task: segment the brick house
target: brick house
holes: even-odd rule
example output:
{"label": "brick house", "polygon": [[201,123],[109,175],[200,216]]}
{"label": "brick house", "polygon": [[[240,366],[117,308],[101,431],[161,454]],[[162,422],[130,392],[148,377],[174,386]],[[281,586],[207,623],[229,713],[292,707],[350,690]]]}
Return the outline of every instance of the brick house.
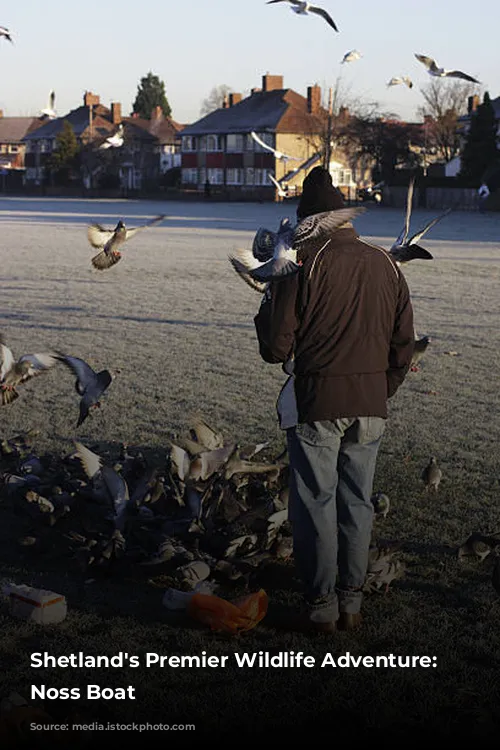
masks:
{"label": "brick house", "polygon": [[24,170],[25,164],[25,153],[26,147],[23,140],[27,134],[32,132],[41,127],[45,122],[44,118],[22,117],[4,117],[2,109],[0,111],[0,169],[9,170]]}
{"label": "brick house", "polygon": [[[243,99],[240,93],[231,93],[223,106],[182,130],[182,149],[181,153],[182,185],[183,189],[202,190],[207,179],[215,191],[223,191],[228,198],[275,200],[277,191],[268,176],[285,181],[293,189],[299,190],[305,176],[312,167],[321,162],[317,152],[321,150],[328,114],[321,104],[321,88],[317,85],[308,87],[306,97],[283,87],[283,76],[265,74],[262,78],[262,89],[252,89],[251,95]],[[296,157],[297,161],[285,162],[276,158],[274,154],[255,142],[251,135],[253,130],[266,144],[287,155]],[[341,166],[337,158],[337,168]]]}

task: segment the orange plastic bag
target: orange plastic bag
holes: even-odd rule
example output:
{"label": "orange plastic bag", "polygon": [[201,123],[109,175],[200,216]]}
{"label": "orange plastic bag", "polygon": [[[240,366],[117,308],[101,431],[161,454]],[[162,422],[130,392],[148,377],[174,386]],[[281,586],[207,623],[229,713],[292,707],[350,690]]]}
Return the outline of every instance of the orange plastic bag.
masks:
{"label": "orange plastic bag", "polygon": [[265,591],[262,589],[256,593],[237,599],[232,603],[219,597],[212,595],[196,594],[192,597],[188,606],[188,615],[209,626],[212,631],[234,634],[252,629],[266,616],[268,605],[268,597]]}

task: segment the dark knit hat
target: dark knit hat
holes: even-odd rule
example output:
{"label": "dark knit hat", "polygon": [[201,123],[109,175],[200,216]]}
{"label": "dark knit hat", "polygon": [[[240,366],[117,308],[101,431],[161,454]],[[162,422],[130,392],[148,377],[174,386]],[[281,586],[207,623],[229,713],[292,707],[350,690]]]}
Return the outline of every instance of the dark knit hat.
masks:
{"label": "dark knit hat", "polygon": [[322,167],[315,167],[307,176],[303,182],[302,193],[297,209],[297,218],[299,221],[308,216],[318,213],[345,208],[345,204],[341,192],[333,185],[330,173]]}

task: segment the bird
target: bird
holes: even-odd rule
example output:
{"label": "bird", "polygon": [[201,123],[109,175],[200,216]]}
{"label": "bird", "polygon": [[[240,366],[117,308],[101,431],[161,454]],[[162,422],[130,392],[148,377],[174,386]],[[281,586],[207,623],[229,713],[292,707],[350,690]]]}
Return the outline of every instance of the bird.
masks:
{"label": "bird", "polygon": [[399,236],[390,249],[389,253],[398,265],[408,262],[415,259],[433,259],[433,255],[417,244],[424,235],[438,222],[451,212],[451,208],[431,221],[415,234],[408,238],[412,208],[415,177],[413,176],[410,181],[408,189],[405,224]]}
{"label": "bird", "polygon": [[300,0],[268,0],[267,4],[272,4],[286,1],[292,4],[291,10],[296,13],[302,15],[306,15],[309,13],[315,13],[321,16],[334,30],[338,32],[338,28],[329,14],[323,9],[308,2],[304,2]]}
{"label": "bird", "polygon": [[385,593],[387,593],[391,582],[399,578],[403,577],[406,568],[402,561],[391,559],[393,554],[386,554],[379,558],[370,562],[368,568],[364,586],[364,591],[369,592],[378,591],[385,585]]}
{"label": "bird", "polygon": [[253,131],[251,131],[250,135],[256,143],[257,143],[263,148],[273,153],[277,159],[285,162],[290,160],[297,161],[301,161],[300,158],[287,155],[275,149],[267,144]]}
{"label": "bird", "polygon": [[275,186],[278,192],[279,197],[283,198],[287,198],[287,193],[282,187],[278,181],[277,181],[273,175],[269,174],[269,178],[271,181]]}
{"label": "bird", "polygon": [[47,116],[51,119],[55,119],[57,117],[55,109],[55,92],[56,91],[52,90],[49,95],[48,104],[47,108],[41,110],[41,114]]}
{"label": "bird", "polygon": [[115,527],[118,531],[123,532],[126,517],[125,513],[129,500],[129,492],[127,484],[121,475],[116,472],[110,467],[104,465],[101,457],[91,451],[78,441],[74,441],[77,457],[80,461],[86,474],[93,482],[95,489],[104,493],[111,502],[115,523]]}
{"label": "bird", "polygon": [[121,259],[122,254],[116,249],[121,245],[142,230],[160,223],[166,218],[166,215],[159,215],[143,225],[132,229],[127,228],[121,219],[114,229],[107,229],[96,223],[88,226],[87,233],[88,240],[92,247],[102,250],[90,260],[95,269],[102,270],[107,269],[113,266]]}
{"label": "bird", "polygon": [[0,381],[1,405],[6,405],[12,403],[20,396],[15,387],[22,383],[26,382],[34,377],[43,373],[57,364],[57,360],[53,354],[49,352],[44,353],[24,354],[16,361],[12,352],[6,345],[3,335],[0,334]]}
{"label": "bird", "polygon": [[381,492],[377,492],[371,496],[371,502],[373,506],[375,515],[385,518],[388,514],[390,507],[390,501],[389,497],[385,494]]}
{"label": "bird", "polygon": [[458,559],[462,560],[467,557],[478,557],[481,562],[500,545],[500,540],[487,537],[477,533],[473,533],[458,549]]}
{"label": "bird", "polygon": [[431,76],[440,77],[459,78],[474,83],[479,84],[480,82],[475,78],[458,70],[446,70],[436,64],[435,60],[427,56],[415,53],[415,57],[424,65]]}
{"label": "bird", "polygon": [[252,251],[245,249],[239,249],[229,255],[229,259],[234,269],[249,284],[248,277],[259,282],[267,283],[298,271],[302,262],[297,262],[297,251],[303,243],[311,240],[328,241],[330,234],[336,229],[349,222],[356,216],[364,212],[365,208],[348,208],[324,212],[305,217],[294,228],[286,218],[282,220],[276,237],[276,241],[272,257],[268,261],[261,262],[256,259]]}
{"label": "bird", "polygon": [[413,83],[410,78],[406,76],[401,76],[403,77],[392,77],[388,83],[387,82],[387,87],[391,87],[397,85],[404,84],[409,88],[411,89],[413,87]]}
{"label": "bird", "polygon": [[117,148],[123,146],[124,140],[124,131],[123,124],[120,124],[118,128],[116,133],[112,136],[108,137],[99,147],[100,149]]}
{"label": "bird", "polygon": [[351,51],[346,53],[343,58],[341,62],[341,64],[343,64],[355,61],[361,58],[362,54],[358,51],[357,50],[353,50]]}
{"label": "bird", "polygon": [[429,336],[424,336],[421,338],[416,340],[414,346],[414,352],[412,356],[410,367],[411,371],[416,372],[419,370],[418,364],[428,347],[428,346],[432,341]]}
{"label": "bird", "polygon": [[484,199],[490,196],[490,191],[488,187],[485,183],[483,183],[478,190],[478,193],[479,197]]}
{"label": "bird", "polygon": [[8,29],[2,26],[0,26],[0,37],[4,37],[4,38],[12,43],[13,43],[13,41],[11,37],[11,34]]}
{"label": "bird", "polygon": [[100,408],[101,404],[100,399],[105,390],[109,387],[113,379],[111,373],[107,370],[103,370],[97,373],[82,359],[57,352],[56,356],[61,361],[73,372],[77,379],[75,385],[76,392],[81,396],[79,418],[77,423],[77,427],[81,426],[88,416],[91,409]]}
{"label": "bird", "polygon": [[422,472],[421,477],[426,487],[426,491],[428,491],[432,488],[436,492],[438,491],[438,487],[442,478],[442,472],[437,463],[437,459],[435,457],[431,457],[428,464]]}

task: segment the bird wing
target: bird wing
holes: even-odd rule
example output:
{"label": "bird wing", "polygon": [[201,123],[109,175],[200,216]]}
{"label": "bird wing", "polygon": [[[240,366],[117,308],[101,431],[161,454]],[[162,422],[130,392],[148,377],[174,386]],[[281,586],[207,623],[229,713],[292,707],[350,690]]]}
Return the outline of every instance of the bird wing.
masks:
{"label": "bird wing", "polygon": [[411,79],[408,77],[406,76],[402,78],[402,81],[406,84],[408,88],[412,88],[413,87],[413,83]]}
{"label": "bird wing", "polygon": [[412,209],[414,188],[415,178],[413,175],[409,183],[407,197],[405,223],[404,227],[393,246],[393,248],[403,245],[406,243],[408,236],[410,224]]}
{"label": "bird wing", "polygon": [[286,194],[285,192],[279,183],[275,178],[273,175],[269,174],[269,178],[278,190],[280,196],[285,196]]}
{"label": "bird wing", "polygon": [[411,245],[418,243],[423,236],[437,223],[446,216],[453,210],[450,208],[445,211],[445,212],[434,219],[427,224],[424,228],[414,235],[413,235],[408,244]]}
{"label": "bird wing", "polygon": [[135,228],[126,230],[126,240],[131,239],[138,232],[144,229],[158,224],[162,222],[168,216],[164,215],[159,215],[154,218],[143,225]]}
{"label": "bird wing", "polygon": [[402,83],[402,79],[397,77],[392,77],[388,83],[387,84],[388,87],[391,86],[397,85],[401,83]]}
{"label": "bird wing", "polygon": [[479,84],[481,82],[469,75],[457,70],[453,70],[449,71],[445,71],[445,76],[450,77],[462,79],[471,82]]}
{"label": "bird wing", "polygon": [[7,373],[11,370],[15,363],[15,360],[11,350],[3,343],[3,336],[0,340],[0,356],[1,360],[0,375],[0,382],[3,381]]}
{"label": "bird wing", "polygon": [[285,2],[285,1],[289,2],[294,5],[300,5],[300,0],[267,0],[269,1],[265,4],[273,4],[279,2]]}
{"label": "bird wing", "polygon": [[84,387],[95,380],[95,372],[84,360],[58,352],[56,356],[59,359],[69,367]]}
{"label": "bird wing", "polygon": [[20,357],[17,364],[25,363],[25,362],[29,364],[29,369],[24,374],[22,378],[23,382],[32,378],[51,368],[57,364],[58,358],[50,353],[36,353],[32,354],[26,354]]}
{"label": "bird wing", "polygon": [[252,130],[250,134],[254,141],[255,141],[267,150],[271,151],[272,153],[276,153],[275,149],[267,144],[253,131]]}
{"label": "bird wing", "polygon": [[293,245],[295,246],[309,240],[326,237],[341,226],[353,220],[353,219],[366,211],[367,209],[360,207],[354,208],[347,208],[324,212],[305,217],[297,226],[294,233]]}
{"label": "bird wing", "polygon": [[109,268],[118,263],[121,258],[121,255],[119,255],[102,250],[102,251],[93,257],[92,256],[91,262],[94,267],[99,270],[104,270]]}
{"label": "bird wing", "polygon": [[79,459],[86,474],[91,479],[101,470],[103,463],[101,458],[96,454],[91,451],[82,444],[76,441],[74,441],[78,459]]}
{"label": "bird wing", "polygon": [[52,90],[50,93],[49,98],[49,108],[50,110],[54,110],[55,102],[55,91]]}
{"label": "bird wing", "polygon": [[89,225],[87,229],[87,235],[89,243],[94,247],[99,249],[104,247],[114,234],[114,230],[110,230],[103,227],[102,225],[95,223],[96,224]]}
{"label": "bird wing", "polygon": [[267,284],[263,282],[260,282],[252,278],[242,265],[235,257],[229,256],[229,259],[234,269],[238,274],[243,281],[253,289],[263,294],[266,290]]}
{"label": "bird wing", "polygon": [[236,249],[233,254],[229,254],[228,258],[235,269],[238,273],[242,272],[247,274],[252,270],[258,268],[263,264],[255,258],[251,250],[245,249]]}
{"label": "bird wing", "polygon": [[191,426],[195,433],[197,441],[205,446],[209,451],[216,450],[224,446],[223,436],[212,428],[201,418],[193,418],[191,424]]}
{"label": "bird wing", "polygon": [[331,17],[326,10],[316,6],[310,6],[309,11],[317,14],[324,18],[324,19],[334,30],[338,32],[338,28]]}
{"label": "bird wing", "polygon": [[415,53],[415,57],[430,71],[437,71],[438,67],[436,63],[433,59],[429,57],[424,55],[420,55]]}

